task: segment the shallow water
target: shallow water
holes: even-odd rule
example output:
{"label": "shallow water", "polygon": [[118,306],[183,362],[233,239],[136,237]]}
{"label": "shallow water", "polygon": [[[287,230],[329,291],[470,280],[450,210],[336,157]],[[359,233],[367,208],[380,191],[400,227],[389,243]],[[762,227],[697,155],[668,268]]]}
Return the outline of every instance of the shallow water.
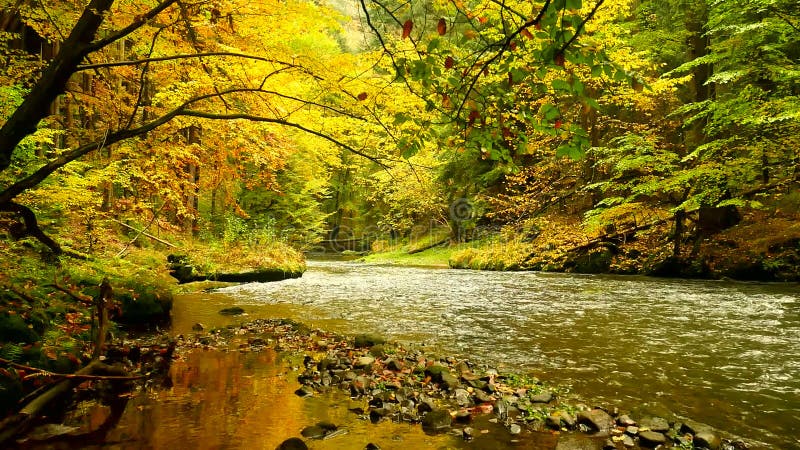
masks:
{"label": "shallow water", "polygon": [[395,340],[434,344],[436,350],[486,362],[505,370],[526,371],[570,387],[573,393],[591,402],[632,410],[644,403],[711,425],[727,433],[748,439],[765,448],[800,448],[800,295],[797,285],[765,284],[536,273],[503,273],[440,269],[377,266],[353,263],[312,261],[303,278],[275,283],[239,285],[211,294],[178,299],[174,313],[174,332],[186,332],[197,321],[211,325],[238,322],[243,318],[223,318],[215,313],[223,306],[240,305],[254,317],[291,317],[338,332],[379,332]]}

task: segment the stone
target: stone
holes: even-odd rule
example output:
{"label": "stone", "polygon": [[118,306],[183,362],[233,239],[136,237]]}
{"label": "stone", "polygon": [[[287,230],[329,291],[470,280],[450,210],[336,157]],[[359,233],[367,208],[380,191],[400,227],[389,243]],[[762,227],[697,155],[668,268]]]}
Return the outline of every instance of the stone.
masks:
{"label": "stone", "polygon": [[377,423],[381,420],[392,413],[388,408],[381,407],[379,408],[375,408],[370,410],[370,421],[373,423]]}
{"label": "stone", "polygon": [[669,422],[665,419],[660,417],[647,417],[642,419],[640,423],[640,428],[648,428],[652,431],[656,432],[663,433],[667,432],[670,428]]}
{"label": "stone", "polygon": [[343,373],[342,378],[343,379],[347,381],[352,381],[354,380],[359,376],[353,371],[348,370]]}
{"label": "stone", "polygon": [[693,442],[696,448],[704,448],[712,450],[719,450],[721,446],[721,438],[716,434],[712,431],[708,430],[703,430],[695,434]]}
{"label": "stone", "polygon": [[554,398],[554,395],[550,392],[544,392],[530,397],[531,402],[536,403],[542,403],[546,404],[551,402]]}
{"label": "stone", "polygon": [[553,429],[557,430],[561,429],[561,417],[560,413],[556,412],[556,413],[551,414],[546,418],[545,423],[547,427]]}
{"label": "stone", "polygon": [[365,348],[386,343],[385,339],[377,335],[371,334],[363,334],[355,336],[355,340],[354,345],[357,348]]}
{"label": "stone", "polygon": [[639,430],[639,428],[635,426],[629,426],[625,428],[625,433],[630,434],[628,435],[634,436],[638,434]]}
{"label": "stone", "polygon": [[614,427],[615,423],[614,419],[606,412],[600,409],[593,409],[591,410],[581,411],[577,417],[577,423],[580,424],[585,425],[592,431],[599,434],[608,435],[612,427]]}
{"label": "stone", "polygon": [[308,397],[313,396],[314,392],[313,388],[312,388],[308,386],[302,386],[296,390],[295,394],[301,397]]}
{"label": "stone", "polygon": [[483,390],[487,387],[487,383],[479,379],[465,379],[468,386],[470,386],[477,390]]}
{"label": "stone", "polygon": [[473,440],[474,436],[474,429],[470,427],[465,427],[462,432],[463,439],[467,441]]}
{"label": "stone", "polygon": [[307,446],[302,439],[295,437],[286,440],[281,443],[275,450],[308,450]]}
{"label": "stone", "polygon": [[463,389],[455,389],[455,399],[458,405],[463,407],[472,406],[472,401],[469,392]]}
{"label": "stone", "polygon": [[619,416],[617,420],[618,424],[625,427],[638,425],[637,424],[631,417],[626,414],[622,414],[624,415]]}
{"label": "stone", "polygon": [[375,358],[371,356],[364,356],[356,359],[354,363],[354,367],[358,369],[361,368],[367,368],[371,367],[374,363],[375,362]]}
{"label": "stone", "polygon": [[603,450],[616,450],[616,445],[611,439],[607,439],[604,444],[603,446]]}
{"label": "stone", "polygon": [[479,390],[475,390],[474,396],[476,403],[489,403],[494,401],[494,400],[491,396],[484,392]]}
{"label": "stone", "polygon": [[457,412],[455,417],[455,421],[458,423],[470,423],[472,420],[472,416],[470,412],[466,410],[462,410],[458,412]]}
{"label": "stone", "polygon": [[663,445],[668,441],[665,435],[659,432],[653,431],[644,431],[639,433],[640,445],[648,447],[656,447],[660,445]]}
{"label": "stone", "polygon": [[501,399],[494,402],[494,412],[500,419],[504,420],[509,417],[508,411],[510,406],[506,400]]}
{"label": "stone", "polygon": [[435,403],[432,399],[428,397],[420,398],[420,401],[417,407],[419,413],[424,413],[432,411],[436,409]]}
{"label": "stone", "polygon": [[448,372],[444,372],[441,376],[441,382],[442,386],[449,390],[454,390],[459,387],[460,387],[460,383],[457,377],[454,376]]}
{"label": "stone", "polygon": [[240,315],[244,313],[245,312],[243,308],[239,307],[228,307],[230,308],[225,308],[219,311],[219,314],[224,315]]}
{"label": "stone", "polygon": [[388,369],[394,371],[399,371],[403,370],[404,366],[402,362],[394,359],[388,359],[385,364],[387,368]]}
{"label": "stone", "polygon": [[381,448],[376,444],[372,443],[368,443],[365,448],[365,450],[381,450]]}
{"label": "stone", "polygon": [[509,431],[512,435],[516,435],[521,433],[522,429],[521,426],[515,423],[514,423],[509,426]]}
{"label": "stone", "polygon": [[325,436],[326,430],[318,425],[313,425],[304,428],[301,432],[301,435],[307,438],[312,439],[321,439]]}
{"label": "stone", "polygon": [[430,376],[433,381],[438,382],[442,382],[443,380],[442,378],[444,374],[449,374],[449,369],[445,366],[438,363],[433,364],[433,365],[426,367],[424,371],[425,375]]}
{"label": "stone", "polygon": [[196,323],[192,326],[192,330],[195,331],[204,331],[205,329],[204,325],[200,323]]}
{"label": "stone", "polygon": [[439,433],[448,430],[451,426],[452,418],[448,410],[441,409],[427,412],[422,420],[422,427],[425,432],[430,433]]}
{"label": "stone", "polygon": [[711,429],[709,425],[689,420],[684,420],[681,424],[679,428],[679,432],[683,434],[690,434],[694,435],[702,431],[707,431]]}
{"label": "stone", "polygon": [[635,446],[635,442],[633,438],[631,436],[627,436],[627,435],[623,437],[623,441],[622,442],[625,447],[631,448]]}
{"label": "stone", "polygon": [[381,357],[385,356],[385,348],[383,344],[378,344],[373,346],[372,346],[369,351],[370,355],[371,355],[377,358],[377,357]]}

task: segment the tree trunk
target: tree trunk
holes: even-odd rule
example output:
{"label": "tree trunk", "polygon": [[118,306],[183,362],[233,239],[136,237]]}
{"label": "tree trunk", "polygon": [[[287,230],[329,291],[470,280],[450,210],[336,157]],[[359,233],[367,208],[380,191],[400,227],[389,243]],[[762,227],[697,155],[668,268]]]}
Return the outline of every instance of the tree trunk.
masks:
{"label": "tree trunk", "polygon": [[675,212],[674,217],[675,222],[673,240],[673,257],[677,258],[680,257],[681,247],[684,231],[684,221],[687,213],[683,210],[679,210]]}
{"label": "tree trunk", "polygon": [[22,139],[35,131],[38,124],[46,116],[50,105],[65,89],[67,82],[82,61],[91,51],[90,45],[110,8],[115,0],[92,0],[85,9],[58,53],[48,66],[23,102],[14,112],[0,130],[0,171],[5,170],[10,164],[13,151]]}

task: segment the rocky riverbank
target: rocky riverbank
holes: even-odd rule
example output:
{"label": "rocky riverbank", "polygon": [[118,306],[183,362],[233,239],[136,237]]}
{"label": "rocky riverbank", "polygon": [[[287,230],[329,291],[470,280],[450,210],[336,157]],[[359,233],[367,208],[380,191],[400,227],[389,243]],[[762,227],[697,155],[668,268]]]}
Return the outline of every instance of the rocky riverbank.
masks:
{"label": "rocky riverbank", "polygon": [[[562,389],[544,384],[534,378],[499,372],[489,367],[450,357],[440,357],[421,350],[387,342],[378,336],[364,335],[348,337],[311,329],[294,321],[261,319],[245,324],[178,337],[177,354],[199,348],[252,353],[269,349],[303,355],[302,363],[293,368],[301,385],[296,394],[302,397],[311,397],[330,392],[340,392],[350,397],[357,406],[349,409],[354,415],[379,427],[385,421],[416,423],[428,434],[450,433],[467,442],[486,433],[505,433],[526,448],[557,448],[558,443],[579,435],[584,443],[580,448],[625,449],[666,447],[683,448],[740,449],[749,448],[744,442],[728,439],[708,426],[688,420],[681,420],[666,412],[658,414],[633,414],[600,405],[590,407],[566,398]],[[334,438],[346,432],[335,424],[323,422],[303,429],[300,435],[286,441],[280,448],[288,449],[307,448],[313,440]],[[364,442],[365,448],[380,448],[381,442]],[[539,446],[524,446],[535,436],[547,436],[535,440]],[[495,424],[490,432],[486,423]]]}

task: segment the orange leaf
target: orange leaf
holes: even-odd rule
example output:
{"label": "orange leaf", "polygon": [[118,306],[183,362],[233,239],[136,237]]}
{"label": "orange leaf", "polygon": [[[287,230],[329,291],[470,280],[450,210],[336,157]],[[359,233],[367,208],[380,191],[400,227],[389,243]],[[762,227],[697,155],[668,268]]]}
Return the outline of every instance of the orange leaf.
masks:
{"label": "orange leaf", "polygon": [[517,45],[516,41],[512,41],[509,43],[509,47],[511,51],[515,51],[517,47]]}
{"label": "orange leaf", "polygon": [[480,118],[480,113],[476,110],[471,110],[469,115],[468,117],[468,121],[469,125],[472,125],[476,120]]}
{"label": "orange leaf", "polygon": [[562,121],[561,119],[557,119],[554,124],[554,128],[556,129],[560,129],[562,125]]}
{"label": "orange leaf", "polygon": [[454,60],[451,56],[447,56],[445,60],[445,64],[444,65],[446,69],[451,69],[454,65]]}
{"label": "orange leaf", "polygon": [[563,67],[565,66],[565,58],[563,53],[559,53],[555,55],[554,60],[554,64]]}
{"label": "orange leaf", "polygon": [[413,22],[410,18],[403,25],[402,36],[403,40],[409,37],[413,28]]}
{"label": "orange leaf", "polygon": [[448,94],[447,93],[443,93],[442,96],[442,103],[445,108],[450,108],[452,105],[452,103]]}
{"label": "orange leaf", "polygon": [[522,29],[520,32],[523,36],[529,39],[533,39],[533,36],[528,29]]}
{"label": "orange leaf", "polygon": [[365,92],[361,92],[363,93],[358,94],[357,98],[359,101],[363,101],[367,99],[368,98],[368,94]]}
{"label": "orange leaf", "polygon": [[484,16],[483,16],[478,19],[480,24],[486,24],[488,20],[488,18]]}
{"label": "orange leaf", "polygon": [[440,36],[444,35],[446,33],[447,27],[446,21],[444,18],[440,18],[437,24],[437,31]]}

